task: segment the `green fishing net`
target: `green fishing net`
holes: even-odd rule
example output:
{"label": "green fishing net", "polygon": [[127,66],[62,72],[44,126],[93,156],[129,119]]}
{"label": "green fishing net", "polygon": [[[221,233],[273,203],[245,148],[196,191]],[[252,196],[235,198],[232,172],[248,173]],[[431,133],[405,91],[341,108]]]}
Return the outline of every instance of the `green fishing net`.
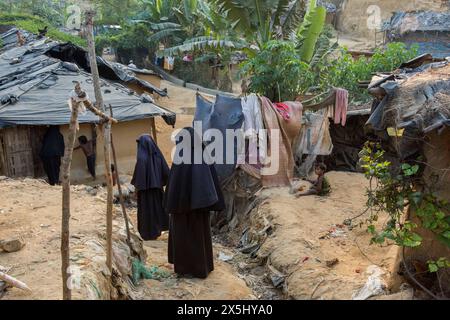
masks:
{"label": "green fishing net", "polygon": [[140,279],[149,279],[160,280],[166,278],[167,278],[171,275],[166,271],[162,270],[156,266],[151,266],[153,267],[148,268],[144,263],[137,259],[133,259],[132,266],[133,277],[133,281],[136,285]]}

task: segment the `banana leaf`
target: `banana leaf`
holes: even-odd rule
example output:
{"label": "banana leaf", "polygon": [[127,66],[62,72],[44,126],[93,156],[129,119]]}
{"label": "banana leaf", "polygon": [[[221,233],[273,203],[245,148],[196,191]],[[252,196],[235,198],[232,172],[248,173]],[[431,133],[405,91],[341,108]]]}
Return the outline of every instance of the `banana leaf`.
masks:
{"label": "banana leaf", "polygon": [[327,10],[323,7],[317,7],[312,11],[311,16],[311,23],[304,33],[304,38],[303,38],[300,50],[300,56],[302,61],[309,63],[313,57],[317,41],[322,31],[325,24]]}

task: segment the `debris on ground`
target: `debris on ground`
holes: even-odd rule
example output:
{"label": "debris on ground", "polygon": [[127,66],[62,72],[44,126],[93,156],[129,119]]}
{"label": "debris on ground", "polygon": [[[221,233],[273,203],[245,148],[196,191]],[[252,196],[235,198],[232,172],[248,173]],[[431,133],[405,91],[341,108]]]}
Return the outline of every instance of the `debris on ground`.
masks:
{"label": "debris on ground", "polygon": [[335,258],[331,260],[328,260],[325,262],[327,267],[331,268],[332,267],[336,265],[339,261],[339,259],[337,258]]}
{"label": "debris on ground", "polygon": [[269,271],[268,275],[272,283],[275,288],[281,288],[285,281],[285,277],[287,277],[275,268],[272,265],[268,264],[267,267]]}
{"label": "debris on ground", "polygon": [[371,297],[376,296],[382,295],[386,294],[386,290],[387,286],[382,277],[385,273],[382,269],[374,265],[370,265],[365,272],[367,276],[368,274],[368,279],[362,288],[353,294],[352,300],[365,300]]}
{"label": "debris on ground", "polygon": [[167,278],[171,275],[169,273],[161,269],[156,266],[153,266],[149,268],[141,261],[137,259],[133,259],[132,267],[133,273],[133,282],[136,286],[138,284],[139,280],[143,279],[160,280],[166,278]]}
{"label": "debris on ground", "polygon": [[[286,299],[351,299],[354,294],[364,287],[368,277],[361,271],[374,264],[370,261],[381,261],[380,267],[390,281],[399,276],[394,272],[397,261],[398,250],[393,244],[381,247],[371,245],[371,236],[365,228],[351,227],[341,223],[347,216],[356,216],[364,210],[366,203],[366,196],[365,192],[368,182],[362,174],[342,172],[330,172],[326,175],[333,187],[332,195],[324,198],[313,196],[296,199],[289,195],[289,188],[271,188],[263,189],[258,196],[267,198],[250,211],[235,230],[222,235],[224,243],[235,243],[239,252],[232,262],[258,297],[267,297],[257,286],[279,287],[271,298]],[[259,234],[267,225],[271,226],[269,233]],[[352,202],[344,202],[340,200],[351,196]],[[265,278],[260,277],[261,269],[264,270]],[[358,246],[352,239],[359,238]],[[253,252],[252,256],[243,252]]]}
{"label": "debris on ground", "polygon": [[221,251],[220,253],[219,251],[219,254],[218,259],[225,262],[230,261],[234,258],[233,257],[232,255],[228,255],[225,253]]}
{"label": "debris on ground", "polygon": [[5,240],[0,240],[0,249],[8,253],[16,252],[21,250],[25,245],[25,244],[24,240],[18,237],[13,237],[15,238],[3,239]]}

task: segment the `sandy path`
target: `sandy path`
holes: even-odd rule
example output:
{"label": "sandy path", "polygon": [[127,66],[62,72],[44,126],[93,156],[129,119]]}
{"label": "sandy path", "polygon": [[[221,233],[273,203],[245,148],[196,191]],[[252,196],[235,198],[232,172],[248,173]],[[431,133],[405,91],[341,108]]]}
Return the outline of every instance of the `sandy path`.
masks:
{"label": "sandy path", "polygon": [[[345,219],[356,216],[363,211],[366,200],[365,192],[368,182],[362,174],[339,172],[328,172],[327,176],[332,187],[332,194],[326,197],[312,196],[297,198],[289,194],[288,188],[264,189],[259,196],[268,198],[248,216],[253,233],[258,233],[269,220],[274,230],[267,238],[258,252],[258,258],[276,269],[286,276],[286,282],[283,290],[286,297],[297,299],[351,299],[353,293],[364,285],[368,276],[364,273],[369,265],[378,265],[385,273],[384,277],[388,283],[395,276],[393,272],[396,262],[398,247],[391,245],[379,246],[370,244],[370,236],[366,231],[366,226],[350,228],[341,224]],[[385,223],[387,217],[380,216],[378,224]],[[326,265],[335,259],[339,260],[333,266]]]}

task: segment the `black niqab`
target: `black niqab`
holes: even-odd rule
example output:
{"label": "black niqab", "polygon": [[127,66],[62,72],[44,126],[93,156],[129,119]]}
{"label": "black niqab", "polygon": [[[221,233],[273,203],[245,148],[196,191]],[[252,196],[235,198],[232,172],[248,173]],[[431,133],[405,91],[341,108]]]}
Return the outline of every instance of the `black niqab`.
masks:
{"label": "black niqab", "polygon": [[159,148],[149,134],[146,134],[139,137],[137,141],[137,160],[131,183],[135,186],[137,190],[146,190],[154,188],[161,188],[166,185],[169,173],[169,168]]}
{"label": "black niqab", "polygon": [[44,136],[43,141],[42,147],[40,153],[40,157],[52,157],[57,156],[61,157],[64,156],[64,151],[65,147],[63,135],[59,132],[59,126],[50,126]]}
{"label": "black niqab", "polygon": [[61,157],[64,156],[64,148],[65,150],[64,137],[60,132],[58,126],[50,126],[44,136],[42,146],[39,154],[41,158],[43,165],[44,170],[47,175],[49,184],[54,185],[59,183],[59,179],[61,162]]}
{"label": "black niqab", "polygon": [[[174,264],[174,271],[180,275],[190,275],[200,278],[206,278],[210,272],[214,270],[212,241],[210,223],[210,211],[219,211],[224,209],[224,202],[214,165],[206,164],[202,155],[200,164],[194,164],[194,141],[195,131],[191,128],[185,128],[190,136],[186,138],[191,140],[191,152],[190,163],[173,164],[171,170],[165,196],[165,207],[170,216],[170,228],[168,248],[168,262]],[[177,147],[176,154],[180,154],[187,146],[182,142],[181,133],[177,137]],[[202,144],[199,151],[204,149]]]}
{"label": "black niqab", "polygon": [[137,216],[139,233],[144,240],[156,240],[161,234],[161,232],[169,229],[169,217],[163,207],[163,188],[167,181],[169,173],[169,168],[159,148],[150,136],[147,134],[139,137],[137,149],[137,160],[133,177],[131,182],[136,188],[137,192],[138,214]]}
{"label": "black niqab", "polygon": [[[189,133],[191,152],[190,163],[172,164],[169,180],[166,190],[165,197],[165,207],[168,213],[173,214],[182,213],[199,209],[204,209],[208,211],[219,211],[224,209],[224,201],[216,171],[214,165],[209,165],[205,163],[204,159],[198,164],[194,164],[194,153],[195,149],[194,136],[197,135],[193,128],[183,128]],[[183,151],[179,147],[183,141],[182,139],[183,135],[180,134],[176,137],[177,147],[176,153],[182,155]],[[204,147],[202,144],[201,148],[202,152]]]}

